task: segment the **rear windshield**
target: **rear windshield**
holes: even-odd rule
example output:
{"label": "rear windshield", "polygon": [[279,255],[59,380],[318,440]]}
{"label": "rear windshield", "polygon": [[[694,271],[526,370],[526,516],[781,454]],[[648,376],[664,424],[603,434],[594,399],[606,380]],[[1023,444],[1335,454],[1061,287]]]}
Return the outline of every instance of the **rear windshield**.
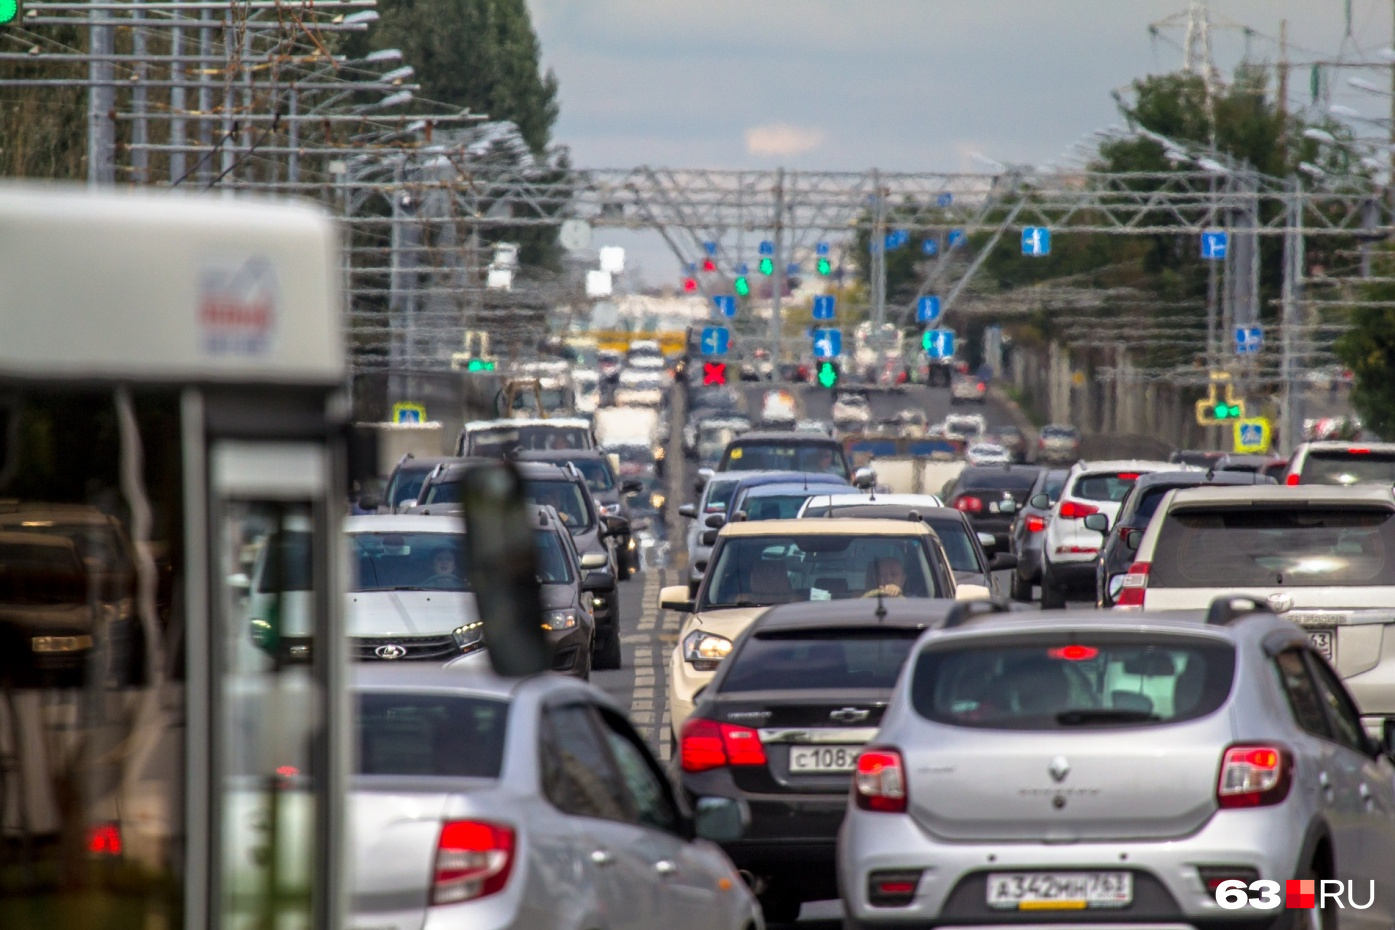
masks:
{"label": "rear windshield", "polygon": [[1078,478],[1071,492],[1071,496],[1086,500],[1121,502],[1138,478],[1137,472],[1121,472],[1119,473],[1095,473],[1084,475]]}
{"label": "rear windshield", "polygon": [[359,753],[357,772],[364,775],[468,777],[498,778],[502,766],[508,706],[506,702],[485,698],[422,694],[387,694],[365,693],[358,697]]}
{"label": "rear windshield", "polygon": [[850,477],[841,449],[833,444],[820,444],[751,443],[734,445],[729,449],[722,465],[722,470],[768,470],[801,471],[832,474],[846,478]]}
{"label": "rear windshield", "polygon": [[1146,489],[1134,515],[1134,526],[1145,527],[1154,515],[1160,503],[1169,491],[1179,488],[1196,486],[1196,482],[1192,484],[1170,485],[1152,485]]}
{"label": "rear windshield", "polygon": [[530,450],[588,449],[592,447],[588,429],[579,426],[537,425],[520,426],[499,426],[472,430],[467,433],[467,455],[494,457],[500,457],[511,451]]}
{"label": "rear windshield", "polygon": [[865,688],[890,689],[920,631],[904,629],[855,630],[804,631],[761,635],[749,639],[733,657],[720,688],[721,693],[773,690],[824,689],[839,690]]}
{"label": "rear windshield", "polygon": [[708,488],[704,509],[704,513],[720,513],[727,510],[737,489],[739,482],[734,480],[726,481],[720,481],[713,479]]}
{"label": "rear windshield", "polygon": [[1344,450],[1311,451],[1305,458],[1301,478],[1303,484],[1349,485],[1367,483],[1395,484],[1395,454],[1384,452],[1357,454]]}
{"label": "rear windshield", "polygon": [[990,729],[1039,730],[1148,726],[1194,719],[1216,711],[1230,694],[1236,654],[1229,644],[1191,637],[1142,634],[1088,634],[1072,632],[1024,636],[1009,644],[979,643],[926,649],[915,659],[912,704],[921,716],[938,723]]}
{"label": "rear windshield", "polygon": [[[1028,491],[1034,484],[1038,474],[1034,471],[993,471],[975,472],[964,475],[959,484],[959,490],[980,489]],[[997,451],[998,446],[988,447]]]}
{"label": "rear windshield", "polygon": [[809,498],[810,494],[797,492],[792,494],[754,496],[749,496],[743,501],[741,508],[746,514],[746,520],[791,519],[797,517],[801,508]]}
{"label": "rear windshield", "polygon": [[1315,507],[1277,509],[1245,506],[1228,509],[1182,510],[1168,514],[1161,528],[1149,578],[1149,587],[1313,586],[1395,584],[1395,521],[1386,509]]}

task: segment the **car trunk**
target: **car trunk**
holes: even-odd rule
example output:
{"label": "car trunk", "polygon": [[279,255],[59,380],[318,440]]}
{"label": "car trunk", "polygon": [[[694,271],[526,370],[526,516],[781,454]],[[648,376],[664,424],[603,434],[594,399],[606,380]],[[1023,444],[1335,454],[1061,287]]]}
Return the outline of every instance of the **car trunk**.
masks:
{"label": "car trunk", "polygon": [[947,841],[1028,841],[1061,842],[1174,838],[1185,836],[1203,826],[1216,808],[1215,795],[1220,746],[1227,744],[1230,733],[1226,716],[1217,714],[1196,721],[1164,727],[1128,727],[1035,731],[929,726],[915,748],[902,747],[909,783],[909,813],[928,833]]}

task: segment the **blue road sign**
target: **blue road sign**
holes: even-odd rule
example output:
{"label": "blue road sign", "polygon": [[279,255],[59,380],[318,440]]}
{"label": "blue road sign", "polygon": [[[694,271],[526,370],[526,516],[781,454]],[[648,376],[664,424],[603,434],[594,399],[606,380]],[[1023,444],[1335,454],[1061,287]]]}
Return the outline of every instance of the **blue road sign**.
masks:
{"label": "blue road sign", "polygon": [[936,329],[929,332],[930,337],[925,344],[926,348],[931,357],[938,358],[948,358],[954,356],[955,344],[955,334],[952,330]]}
{"label": "blue road sign", "polygon": [[786,270],[786,274],[792,276],[800,274],[800,264],[796,262],[787,263]]}
{"label": "blue road sign", "polygon": [[759,244],[758,250],[760,255],[765,256],[771,256],[774,252],[774,245],[772,241],[768,240],[762,240]]}
{"label": "blue road sign", "polygon": [[687,272],[691,275],[696,273],[698,267],[696,263],[691,262],[686,265]]}
{"label": "blue road sign", "polygon": [[718,245],[716,241],[705,241],[703,244],[704,250],[709,257],[716,256]]}
{"label": "blue road sign", "polygon": [[941,192],[937,198],[937,205],[942,208],[950,206],[953,201],[953,195],[949,192]]}
{"label": "blue road sign", "polygon": [[947,246],[952,249],[960,245],[965,241],[966,235],[963,229],[953,229],[949,231],[947,238]]}
{"label": "blue road sign", "polygon": [[920,297],[917,307],[917,322],[933,324],[938,321],[941,314],[941,297],[930,295]]}
{"label": "blue road sign", "polygon": [[894,230],[886,235],[885,246],[887,250],[893,250],[899,248],[904,245],[909,241],[909,232],[905,230]]}
{"label": "blue road sign", "polygon": [[1201,235],[1201,258],[1209,260],[1225,260],[1228,244],[1228,233],[1222,230],[1204,230]]}
{"label": "blue road sign", "polygon": [[730,332],[726,327],[703,327],[700,343],[704,355],[725,355],[728,351]]}
{"label": "blue road sign", "polygon": [[426,422],[426,411],[423,404],[412,402],[398,402],[393,405],[392,412],[392,423],[421,423]]}
{"label": "blue road sign", "polygon": [[738,276],[744,276],[748,274],[748,266],[746,263],[742,263],[737,266],[736,272]]}
{"label": "blue road sign", "polygon": [[1243,446],[1258,446],[1264,444],[1264,430],[1262,424],[1255,422],[1242,422],[1237,425]]}
{"label": "blue road sign", "polygon": [[815,356],[819,358],[829,358],[841,356],[841,329],[815,329],[813,335],[813,348]]}
{"label": "blue road sign", "polygon": [[836,298],[832,295],[818,295],[813,298],[812,309],[812,318],[821,320],[834,319],[836,315]]}
{"label": "blue road sign", "polygon": [[717,295],[712,297],[713,303],[717,312],[724,317],[731,318],[735,316],[737,311],[737,305],[735,296],[731,295]]}
{"label": "blue road sign", "polygon": [[933,256],[937,254],[939,250],[939,244],[937,240],[932,238],[927,238],[922,241],[922,254],[928,256]]}
{"label": "blue road sign", "polygon": [[1023,255],[1038,257],[1049,255],[1051,246],[1051,234],[1049,227],[1028,226],[1023,228],[1021,240],[1021,250]]}
{"label": "blue road sign", "polygon": [[1261,326],[1254,326],[1236,327],[1234,331],[1236,353],[1241,355],[1254,354],[1259,352],[1263,344],[1263,331]]}

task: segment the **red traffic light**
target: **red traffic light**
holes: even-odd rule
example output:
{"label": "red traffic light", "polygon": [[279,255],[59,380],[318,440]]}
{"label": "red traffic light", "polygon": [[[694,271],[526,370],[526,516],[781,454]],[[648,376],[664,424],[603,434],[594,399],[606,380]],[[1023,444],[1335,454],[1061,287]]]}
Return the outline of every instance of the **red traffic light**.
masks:
{"label": "red traffic light", "polygon": [[716,264],[714,260],[710,258],[706,258],[703,263],[702,270],[705,272],[714,272],[716,269]]}
{"label": "red traffic light", "polygon": [[725,385],[727,380],[726,375],[726,362],[705,361],[703,371],[703,383],[705,386],[710,385]]}
{"label": "red traffic light", "polygon": [[684,279],[683,286],[685,292],[695,292],[698,287],[698,283],[695,278],[689,277]]}

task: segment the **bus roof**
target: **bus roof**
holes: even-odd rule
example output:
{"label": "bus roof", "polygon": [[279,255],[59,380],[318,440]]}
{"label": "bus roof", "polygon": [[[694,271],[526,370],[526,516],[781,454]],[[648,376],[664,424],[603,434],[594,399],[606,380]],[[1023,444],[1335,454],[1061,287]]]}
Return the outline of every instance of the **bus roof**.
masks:
{"label": "bus roof", "polygon": [[0,183],[0,376],[44,380],[102,379],[167,382],[342,384],[345,372],[339,241],[335,225],[325,212],[306,204],[123,190],[96,192],[74,185]]}

